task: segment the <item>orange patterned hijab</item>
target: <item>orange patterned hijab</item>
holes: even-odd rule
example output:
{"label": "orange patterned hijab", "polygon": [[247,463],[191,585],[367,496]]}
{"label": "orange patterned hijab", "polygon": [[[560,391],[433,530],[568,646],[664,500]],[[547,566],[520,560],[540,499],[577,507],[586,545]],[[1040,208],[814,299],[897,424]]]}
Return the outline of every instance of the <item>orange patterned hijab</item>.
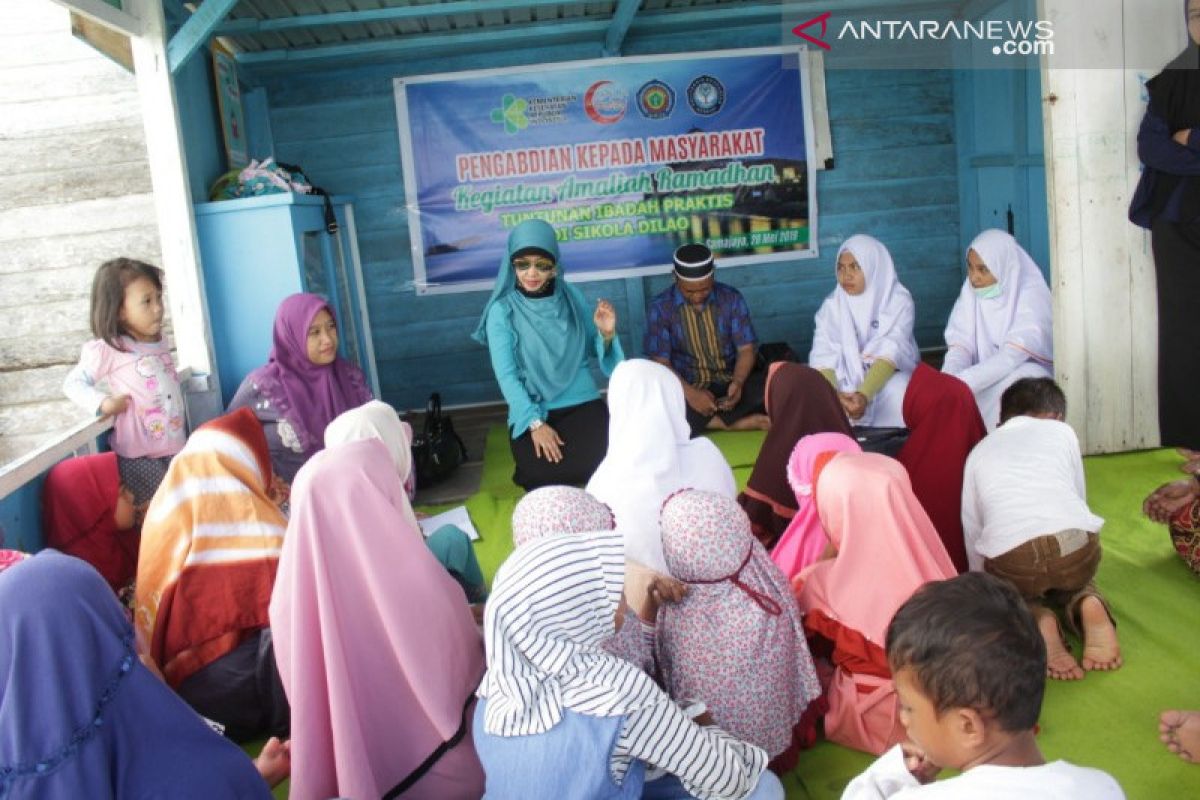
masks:
{"label": "orange patterned hijab", "polygon": [[268,625],[268,607],[287,521],[266,493],[271,481],[269,453],[263,429],[250,410],[243,408],[200,426],[173,461],[145,516],[138,569],[135,620],[139,652],[151,659],[173,688],[198,670],[233,650],[245,636]]}

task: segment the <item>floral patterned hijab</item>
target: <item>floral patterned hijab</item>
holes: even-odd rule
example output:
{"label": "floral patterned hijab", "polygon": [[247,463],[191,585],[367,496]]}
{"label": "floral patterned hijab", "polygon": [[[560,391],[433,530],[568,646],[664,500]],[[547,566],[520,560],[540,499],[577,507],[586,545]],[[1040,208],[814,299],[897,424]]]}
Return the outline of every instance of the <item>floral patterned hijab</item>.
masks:
{"label": "floral patterned hijab", "polygon": [[663,682],[672,698],[704,700],[717,725],[735,736],[765,749],[773,758],[792,744],[792,731],[810,702],[822,695],[803,631],[801,617],[786,578],[751,533],[749,518],[734,499],[710,492],[683,489],[664,502],[660,520],[665,558],[672,575],[690,586],[682,602],[661,606],[658,619],[656,653]]}
{"label": "floral patterned hijab", "polygon": [[512,519],[513,547],[519,547],[533,540],[552,535],[585,533],[614,530],[615,524],[613,514],[609,507],[582,489],[566,486],[547,486],[535,490],[526,495],[517,503]]}

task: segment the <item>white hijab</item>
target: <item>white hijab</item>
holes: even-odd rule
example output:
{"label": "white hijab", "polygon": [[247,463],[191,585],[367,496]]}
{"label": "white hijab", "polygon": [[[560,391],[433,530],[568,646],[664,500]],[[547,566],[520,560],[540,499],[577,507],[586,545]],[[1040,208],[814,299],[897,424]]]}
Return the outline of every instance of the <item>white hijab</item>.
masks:
{"label": "white hijab", "polygon": [[736,487],[730,467],[716,446],[706,438],[691,439],[682,387],[679,378],[666,366],[644,359],[628,359],[617,366],[610,379],[608,401],[610,418],[608,452],[586,487],[589,493],[612,509],[618,530],[624,537],[627,558],[668,575],[662,547],[659,515],[663,502],[678,489],[691,488],[736,497]]}
{"label": "white hijab", "polygon": [[552,728],[561,720],[564,708],[586,715],[605,717],[623,715],[671,701],[645,673],[632,664],[601,649],[600,642],[614,632],[614,617],[623,587],[625,562],[620,535],[607,532],[565,534],[531,541],[516,549],[498,570],[485,611],[484,629],[488,668],[476,694],[487,700],[484,724],[486,732],[501,736],[540,734]]}
{"label": "white hijab", "polygon": [[898,280],[891,255],[882,243],[870,236],[859,234],[848,238],[838,250],[838,259],[843,252],[851,251],[864,273],[865,289],[859,296],[849,295],[839,284],[825,300],[817,313],[813,346],[809,358],[809,365],[817,369],[831,369],[836,373],[841,391],[853,391],[860,386],[871,363],[878,359],[890,361],[900,372],[912,372],[920,358],[913,332],[915,309],[911,294]]}
{"label": "white hijab", "polygon": [[[412,438],[412,427],[400,418],[393,407],[381,401],[372,400],[342,413],[327,425],[324,436],[325,447],[368,439],[378,439],[385,445],[411,501],[413,493],[411,444]],[[409,503],[404,505],[403,512],[414,527],[417,521]]]}
{"label": "white hijab", "polygon": [[1039,268],[1012,236],[1003,231],[993,229],[982,232],[970,245],[998,280],[1000,295],[993,298],[979,299],[968,279],[964,284],[950,316],[945,335],[947,345],[960,347],[970,354],[973,363],[978,363],[994,355],[1005,345],[1017,348],[1033,360],[1052,369],[1053,355],[1053,314],[1051,292]]}

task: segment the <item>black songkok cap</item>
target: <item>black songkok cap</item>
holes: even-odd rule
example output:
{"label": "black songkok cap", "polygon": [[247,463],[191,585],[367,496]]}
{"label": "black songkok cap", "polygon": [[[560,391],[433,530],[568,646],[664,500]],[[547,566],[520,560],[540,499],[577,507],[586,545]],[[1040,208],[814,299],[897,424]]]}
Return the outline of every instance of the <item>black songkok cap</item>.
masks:
{"label": "black songkok cap", "polygon": [[673,258],[675,274],[684,280],[694,281],[706,279],[715,271],[714,256],[709,247],[700,243],[691,243],[680,246],[674,253]]}

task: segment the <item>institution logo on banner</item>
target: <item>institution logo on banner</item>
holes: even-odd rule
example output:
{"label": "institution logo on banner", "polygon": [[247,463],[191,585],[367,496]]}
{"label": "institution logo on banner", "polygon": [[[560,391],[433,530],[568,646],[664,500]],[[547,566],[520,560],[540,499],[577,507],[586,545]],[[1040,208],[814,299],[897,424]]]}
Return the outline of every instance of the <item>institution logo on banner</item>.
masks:
{"label": "institution logo on banner", "polygon": [[687,90],[688,102],[694,112],[703,116],[709,116],[719,113],[725,101],[725,90],[720,81],[710,75],[703,75],[692,81]]}
{"label": "institution logo on banner", "polygon": [[716,252],[722,265],[815,256],[815,200],[806,61],[801,48],[789,47],[584,62],[396,79],[395,86],[415,284],[419,293],[490,289],[504,256],[508,231],[525,220],[538,217],[555,226],[564,268],[575,282],[670,271],[673,250],[684,242],[703,241]]}
{"label": "institution logo on banner", "polygon": [[675,108],[675,94],[674,89],[662,81],[655,79],[647,82],[639,89],[637,97],[638,109],[646,119],[665,119],[669,117]]}
{"label": "institution logo on banner", "polygon": [[596,123],[606,125],[618,123],[624,116],[627,108],[628,98],[627,94],[623,88],[609,80],[602,80],[594,83],[589,87],[584,97],[584,108],[589,118]]}

